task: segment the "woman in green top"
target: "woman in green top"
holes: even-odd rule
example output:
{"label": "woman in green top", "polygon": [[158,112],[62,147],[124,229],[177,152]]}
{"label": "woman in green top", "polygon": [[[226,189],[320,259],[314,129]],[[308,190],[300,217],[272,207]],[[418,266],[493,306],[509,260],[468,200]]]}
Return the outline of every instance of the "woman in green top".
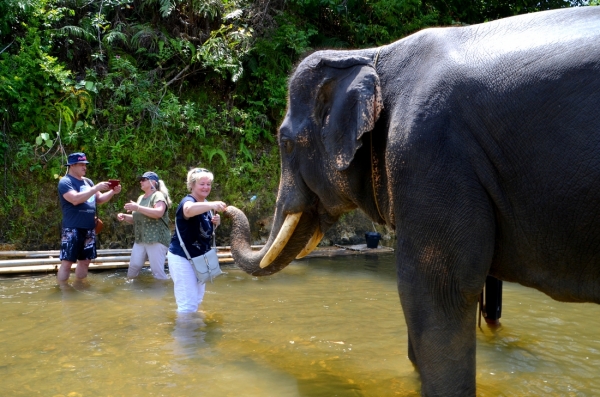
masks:
{"label": "woman in green top", "polygon": [[119,213],[117,217],[119,221],[125,221],[134,225],[135,242],[133,246],[127,277],[134,278],[138,276],[146,260],[150,262],[151,271],[156,279],[169,279],[164,270],[165,259],[170,241],[171,235],[168,225],[169,220],[167,211],[171,204],[167,188],[163,181],[153,172],[146,172],[139,178],[141,188],[144,192],[136,202],[131,201],[123,206],[130,214]]}

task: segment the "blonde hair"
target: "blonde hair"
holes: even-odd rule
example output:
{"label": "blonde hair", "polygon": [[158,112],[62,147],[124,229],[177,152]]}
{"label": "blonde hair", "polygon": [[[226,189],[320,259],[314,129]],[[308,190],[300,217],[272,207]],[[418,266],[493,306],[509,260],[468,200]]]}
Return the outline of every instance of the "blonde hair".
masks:
{"label": "blonde hair", "polygon": [[193,168],[188,172],[187,177],[187,188],[190,193],[196,181],[202,178],[208,178],[212,182],[214,179],[214,175],[209,170],[202,168]]}
{"label": "blonde hair", "polygon": [[166,185],[162,179],[158,179],[160,180],[157,183],[157,187],[153,184],[154,180],[149,180],[153,189],[153,190],[157,190],[161,192],[165,196],[167,208],[171,208],[172,202],[170,198],[168,189],[167,189]]}

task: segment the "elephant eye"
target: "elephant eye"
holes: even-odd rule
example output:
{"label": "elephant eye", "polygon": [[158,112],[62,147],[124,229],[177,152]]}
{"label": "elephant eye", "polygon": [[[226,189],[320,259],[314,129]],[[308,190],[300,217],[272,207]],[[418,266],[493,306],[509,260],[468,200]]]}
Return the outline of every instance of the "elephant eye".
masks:
{"label": "elephant eye", "polygon": [[293,143],[291,140],[285,139],[283,142],[283,146],[286,153],[289,154],[292,152],[293,148]]}

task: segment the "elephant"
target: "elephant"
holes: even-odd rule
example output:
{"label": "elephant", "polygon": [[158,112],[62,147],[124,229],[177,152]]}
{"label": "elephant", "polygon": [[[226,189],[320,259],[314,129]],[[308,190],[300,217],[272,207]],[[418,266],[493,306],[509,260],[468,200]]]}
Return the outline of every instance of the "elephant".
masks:
{"label": "elephant", "polygon": [[242,210],[229,206],[225,214],[231,218],[231,251],[236,265],[255,276],[271,275],[314,249],[328,229],[346,212],[359,208],[375,222],[395,229],[397,290],[408,331],[407,355],[420,375],[422,396],[476,396],[476,318],[478,297],[488,276],[538,289],[558,301],[600,303],[600,108],[600,7],[583,7],[532,13],[469,26],[424,29],[388,45],[370,49],[316,51],[302,59],[291,74],[288,84],[288,106],[278,132],[281,172],[271,234],[260,252],[250,248],[250,226]]}

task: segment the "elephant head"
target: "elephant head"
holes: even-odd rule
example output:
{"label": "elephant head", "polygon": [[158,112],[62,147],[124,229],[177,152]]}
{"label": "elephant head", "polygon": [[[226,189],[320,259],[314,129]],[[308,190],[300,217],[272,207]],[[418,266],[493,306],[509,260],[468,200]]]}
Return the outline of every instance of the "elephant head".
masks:
{"label": "elephant head", "polygon": [[[234,207],[229,207],[226,214],[234,220],[231,237],[232,255],[239,266],[252,275],[267,275],[279,271],[295,259],[305,256],[317,246],[324,234],[339,218],[342,214],[360,206],[365,196],[372,193],[371,169],[352,164],[364,142],[366,134],[373,130],[383,108],[379,79],[374,66],[372,57],[331,51],[321,51],[311,55],[300,63],[290,80],[287,112],[279,130],[278,139],[281,156],[281,176],[272,231],[264,248],[258,253],[250,250],[249,225],[243,213]],[[377,223],[383,221],[379,216],[372,216]],[[368,156],[370,152],[363,150],[361,156]]]}

